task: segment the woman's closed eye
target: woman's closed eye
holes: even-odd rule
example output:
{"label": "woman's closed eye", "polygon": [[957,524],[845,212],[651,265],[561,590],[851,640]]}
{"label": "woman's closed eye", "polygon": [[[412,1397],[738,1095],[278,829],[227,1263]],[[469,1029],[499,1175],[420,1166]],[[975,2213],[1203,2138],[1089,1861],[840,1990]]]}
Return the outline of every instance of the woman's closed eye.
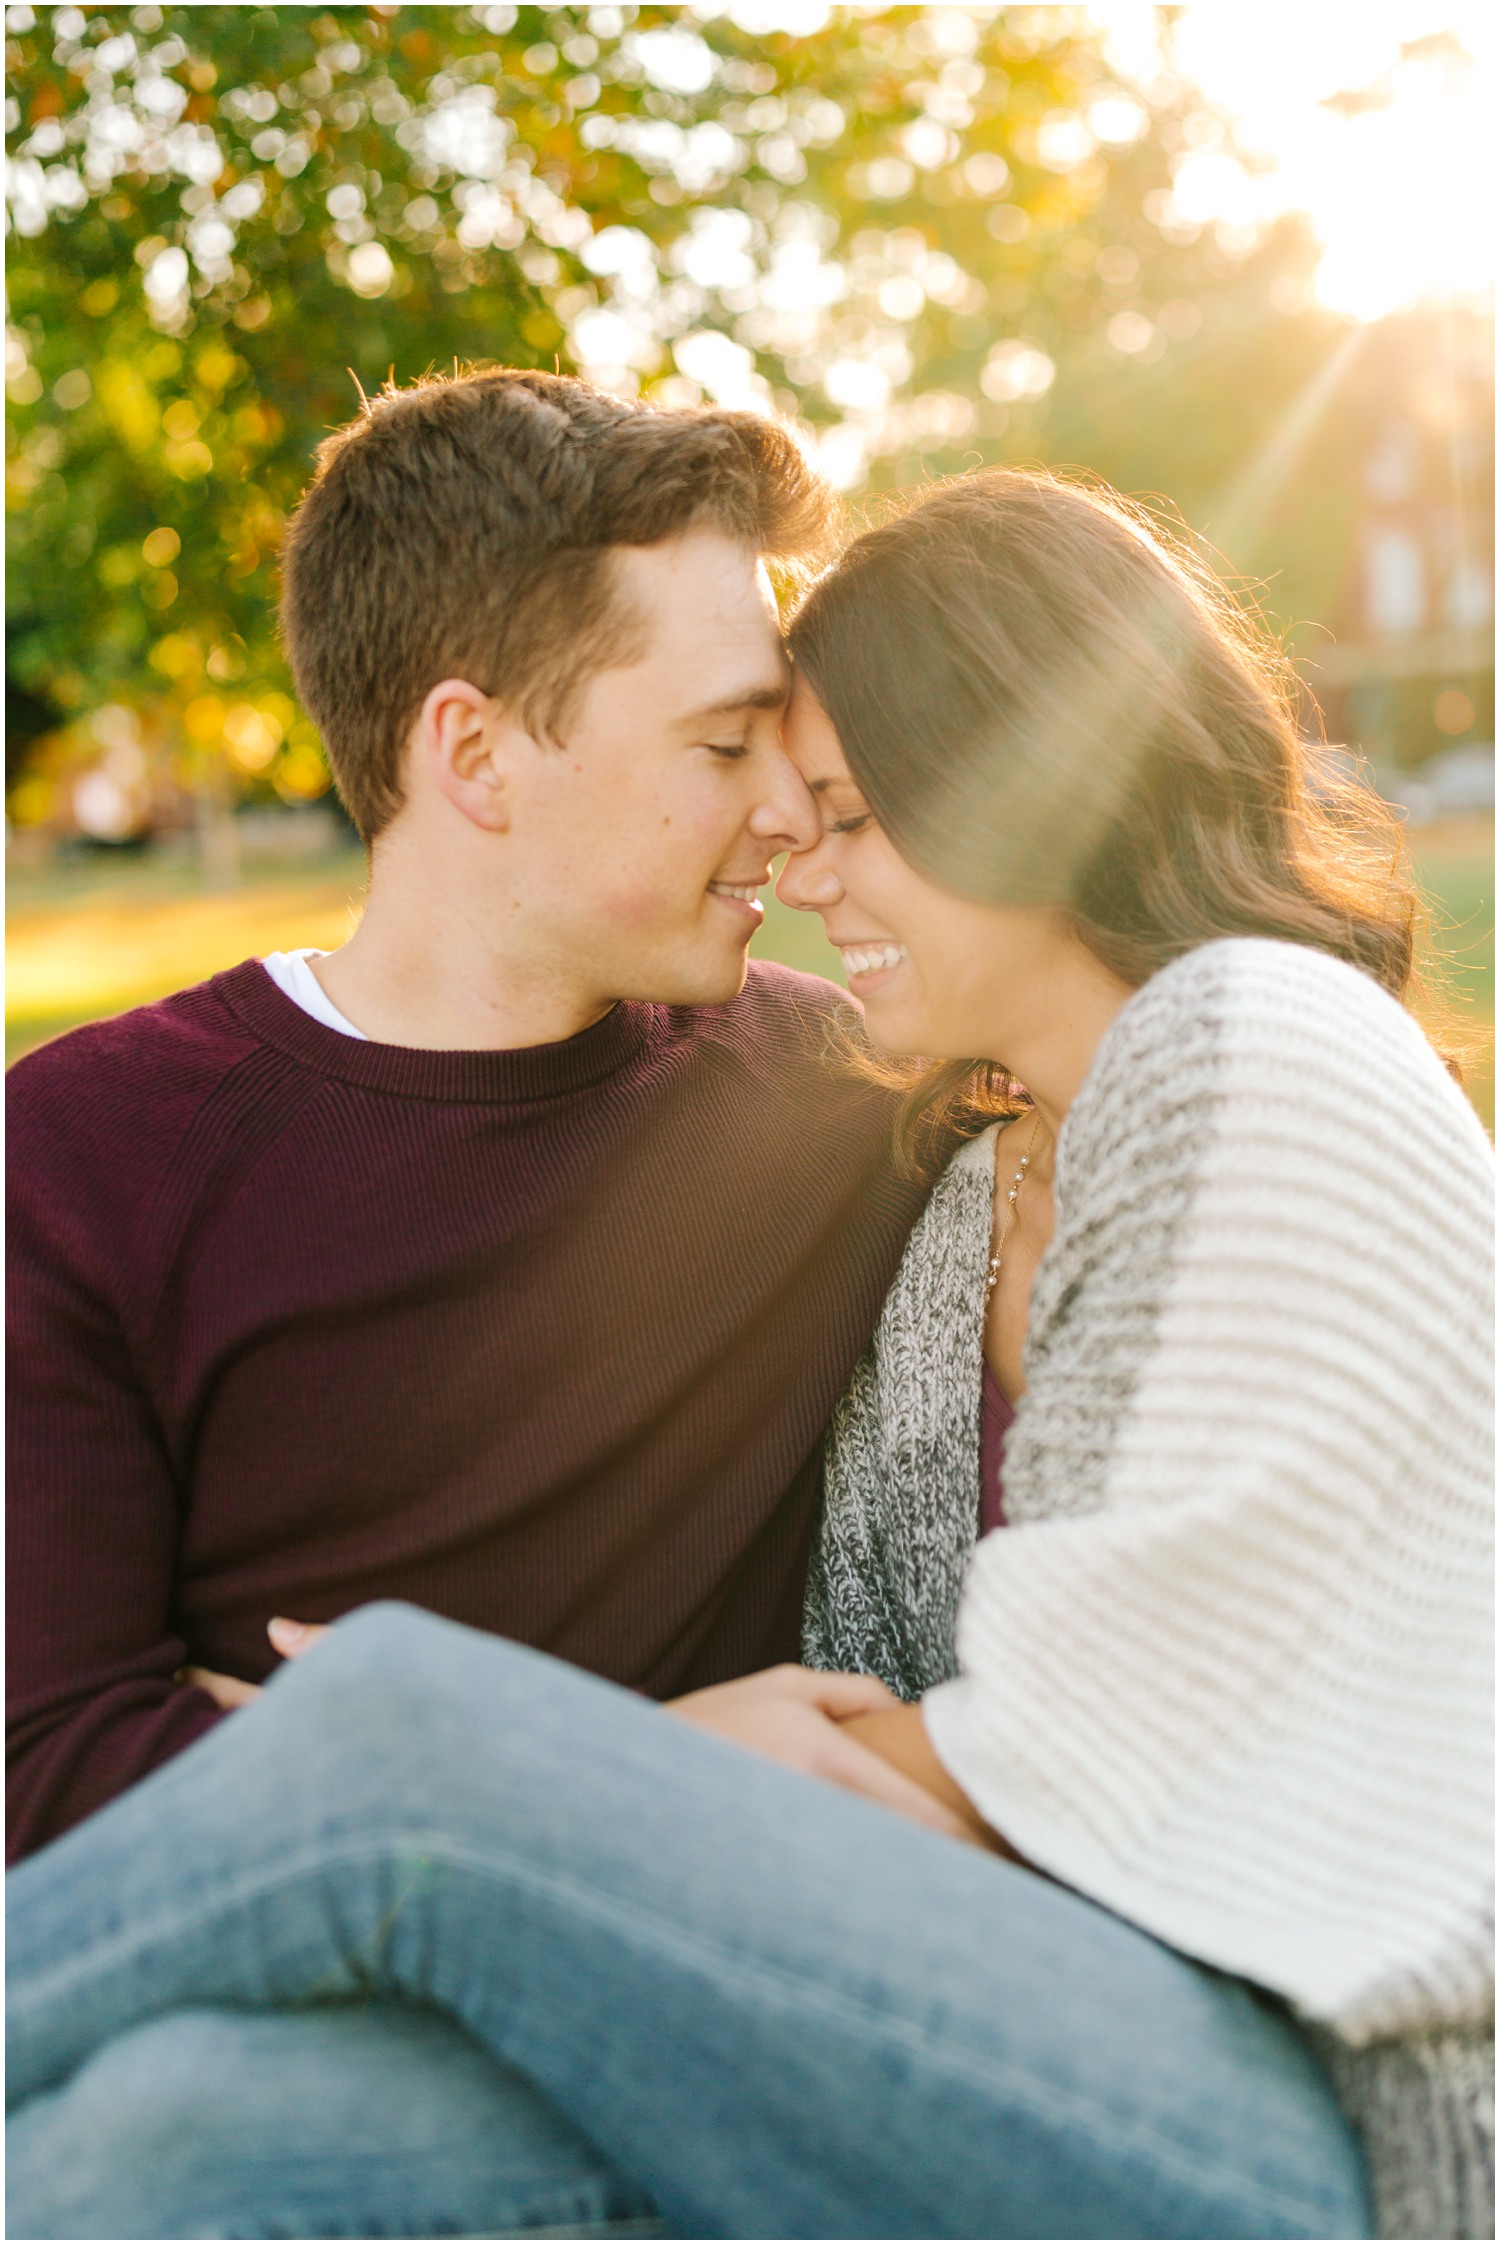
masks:
{"label": "woman's closed eye", "polygon": [[715,756],[725,760],[738,760],[744,758],[749,752],[748,744],[744,742],[723,743],[715,742],[704,742],[700,744]]}
{"label": "woman's closed eye", "polygon": [[866,811],[831,823],[826,830],[829,834],[848,834],[857,833],[872,823],[873,814]]}

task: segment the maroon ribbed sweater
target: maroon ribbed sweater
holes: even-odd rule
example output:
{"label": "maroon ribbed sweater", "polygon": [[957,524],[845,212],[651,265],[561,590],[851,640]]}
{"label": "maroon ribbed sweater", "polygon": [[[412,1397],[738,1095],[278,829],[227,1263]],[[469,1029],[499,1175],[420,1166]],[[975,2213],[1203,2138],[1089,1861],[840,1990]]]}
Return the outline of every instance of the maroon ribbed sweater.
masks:
{"label": "maroon ribbed sweater", "polygon": [[536,1646],[660,1697],[795,1656],[822,1429],[874,1322],[920,1200],[889,1163],[890,1099],[827,1058],[832,987],[764,964],[727,1008],[622,1005],[575,1039],[522,1051],[437,1053],[352,1041],[305,1016],[252,961],[166,1002],[74,1033],[21,1061],[10,1074],[9,1839],[12,1856],[36,1848],[187,1745],[219,1718],[209,1699],[172,1681],[185,1660],[259,1680],[273,1664],[264,1625],[275,1612],[317,1621],[391,1595]]}

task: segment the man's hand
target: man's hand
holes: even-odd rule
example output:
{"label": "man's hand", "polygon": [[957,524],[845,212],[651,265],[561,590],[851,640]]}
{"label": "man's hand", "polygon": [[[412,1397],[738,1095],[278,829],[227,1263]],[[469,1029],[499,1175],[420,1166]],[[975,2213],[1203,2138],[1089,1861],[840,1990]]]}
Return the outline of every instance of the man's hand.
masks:
{"label": "man's hand", "polygon": [[[196,1666],[188,1666],[177,1672],[175,1681],[204,1691],[223,1710],[230,1711],[246,1705],[260,1696],[262,1688],[237,1678]],[[304,1652],[324,1634],[327,1625],[303,1624],[277,1616],[268,1625],[268,1634],[274,1647],[284,1658],[294,1659]]]}
{"label": "man's hand", "polygon": [[788,1664],[665,1703],[669,1712],[768,1758],[860,1794],[947,1836],[973,1840],[974,1826],[843,1726],[855,1718],[886,1714],[902,1705],[884,1685],[870,1676],[814,1671]]}

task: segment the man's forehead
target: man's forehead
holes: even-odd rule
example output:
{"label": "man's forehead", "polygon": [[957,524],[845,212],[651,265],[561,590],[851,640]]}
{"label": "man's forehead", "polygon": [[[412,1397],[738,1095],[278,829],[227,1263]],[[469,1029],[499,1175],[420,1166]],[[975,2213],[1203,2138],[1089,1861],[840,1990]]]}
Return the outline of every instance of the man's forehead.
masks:
{"label": "man's forehead", "polygon": [[648,630],[640,660],[652,665],[682,666],[680,701],[695,717],[746,708],[781,709],[791,690],[790,664],[782,640],[774,592],[763,560],[749,544],[701,527],[654,547],[617,549],[627,597],[633,599]]}

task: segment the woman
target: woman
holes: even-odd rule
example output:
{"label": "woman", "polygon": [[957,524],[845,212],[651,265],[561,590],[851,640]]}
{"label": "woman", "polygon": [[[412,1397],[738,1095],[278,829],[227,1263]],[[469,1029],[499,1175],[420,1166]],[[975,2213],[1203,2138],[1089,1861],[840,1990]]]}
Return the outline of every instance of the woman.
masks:
{"label": "woman", "polygon": [[[923,1707],[924,1738],[972,1804],[1031,1861],[1190,1954],[1276,1991],[1329,2030],[1322,2048],[1367,2139],[1381,2217],[1398,2234],[1462,2234],[1462,2175],[1480,2173],[1492,2054],[1486,1880],[1489,1513],[1488,1146],[1400,999],[1411,984],[1413,905],[1394,842],[1360,852],[1345,802],[1317,796],[1264,662],[1209,587],[1117,503],[1037,477],[971,477],[857,543],[796,619],[793,752],[825,810],[825,842],[787,870],[782,895],[822,912],[879,1048],[954,1056],[916,1081],[908,1131],[990,1103],[1015,1115],[958,1154],[928,1208],[834,1429],[805,1645],[811,1666],[868,1670]],[[977,1529],[1007,1520],[1033,1532],[994,1539],[967,1568]]]}
{"label": "woman", "polygon": [[[506,2064],[495,2106],[541,2092],[553,2166],[622,2181],[612,2209],[701,2235],[1335,2236],[1367,2234],[1363,2173],[1325,2068],[1363,2129],[1386,2234],[1486,2235],[1479,2098],[1485,2007],[1482,1709],[1486,1141],[1397,998],[1410,975],[1410,898],[1300,786],[1297,743],[1256,665],[1201,586],[1118,508],[1042,479],[968,478],[858,542],[797,618],[793,751],[826,815],[824,838],[784,875],[784,894],[824,913],[881,1047],[953,1057],[913,1100],[913,1144],[1020,1106],[1016,1121],[973,1137],[944,1173],[834,1432],[809,1619],[809,1657],[867,1677],[774,1672],[679,1703],[697,1738],[610,1687],[421,1615],[375,1608],[340,1625],[237,1720],[112,1806],[135,1885],[104,1891],[76,1834],[16,1875],[11,2082],[30,2116],[102,2065],[149,2070],[150,2015],[174,2005],[283,2006],[374,1991],[446,2009]],[[360,1732],[381,1738],[400,1783],[359,1794]],[[985,1367],[992,1377],[986,1483],[979,1468]]]}

